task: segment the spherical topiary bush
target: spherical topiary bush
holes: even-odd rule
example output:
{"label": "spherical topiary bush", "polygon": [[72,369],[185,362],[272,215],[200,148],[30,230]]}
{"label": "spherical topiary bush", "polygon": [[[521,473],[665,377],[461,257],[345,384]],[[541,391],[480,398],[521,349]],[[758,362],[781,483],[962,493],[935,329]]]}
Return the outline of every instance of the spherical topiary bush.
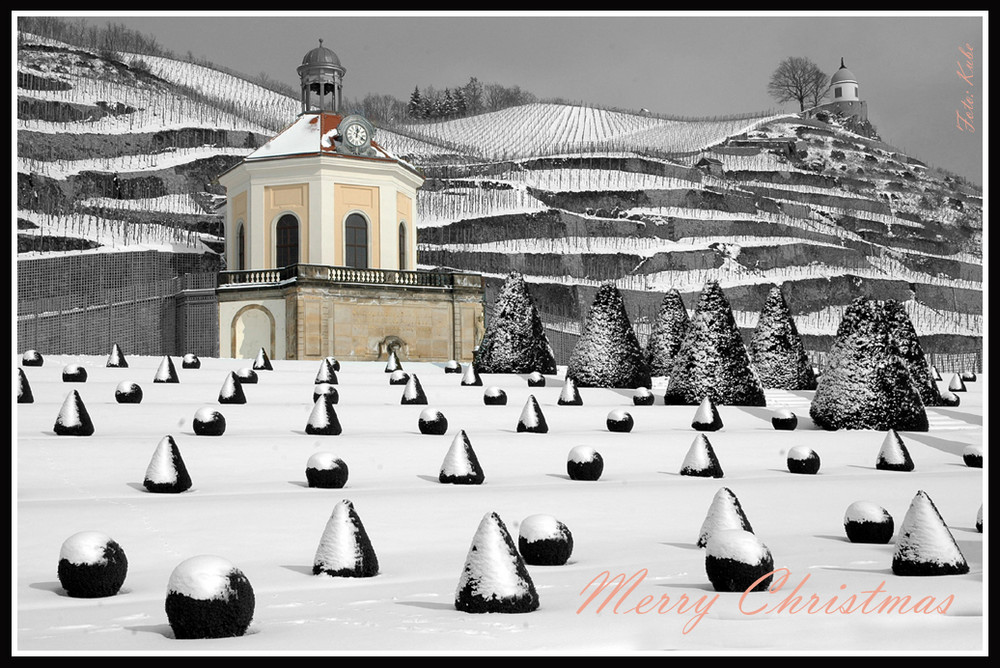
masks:
{"label": "spherical topiary bush", "polygon": [[259,379],[258,375],[254,369],[249,367],[243,367],[234,372],[238,380],[243,384],[257,384]]}
{"label": "spherical topiary bush", "polygon": [[858,501],[851,504],[845,512],[844,521],[845,532],[851,543],[864,543],[885,544],[891,540],[894,530],[894,522],[892,516],[883,508],[877,504],[865,501]]}
{"label": "spherical topiary bush", "polygon": [[37,350],[29,349],[23,353],[21,362],[22,366],[28,367],[43,366],[44,358]]}
{"label": "spherical topiary bush", "polygon": [[527,383],[528,387],[544,387],[546,384],[546,380],[544,376],[539,372],[535,371],[535,372],[530,373],[527,379]]}
{"label": "spherical topiary bush", "polygon": [[793,473],[808,474],[814,474],[818,472],[820,468],[820,459],[817,453],[812,449],[806,446],[795,446],[788,451],[786,462],[788,470]]}
{"label": "spherical topiary bush", "polygon": [[62,378],[63,382],[87,382],[88,374],[85,368],[78,364],[70,364],[65,366],[62,372]]}
{"label": "spherical topiary bush", "polygon": [[182,361],[182,369],[199,369],[201,366],[201,362],[198,356],[192,353],[188,353],[183,356]]}
{"label": "spherical topiary bush", "polygon": [[566,525],[552,515],[537,514],[525,518],[520,525],[518,543],[518,549],[527,565],[564,565],[572,554],[573,546],[573,538],[572,534]]}
{"label": "spherical topiary bush", "polygon": [[128,566],[126,555],[119,544],[103,533],[94,531],[85,531],[73,535],[62,544],[58,565],[58,576],[60,583],[68,596],[78,598],[94,598],[112,596],[118,593],[126,578]]}
{"label": "spherical topiary bush", "polygon": [[507,401],[507,396],[504,390],[495,386],[491,386],[484,391],[483,400],[485,405],[506,405]]}
{"label": "spherical topiary bush", "polygon": [[652,393],[649,388],[643,387],[638,387],[633,394],[633,405],[640,406],[653,405],[655,401],[655,397]]}
{"label": "spherical topiary bush", "polygon": [[193,427],[195,435],[219,436],[225,433],[226,425],[226,421],[222,413],[210,407],[205,407],[198,410],[195,414],[193,422]]}
{"label": "spherical topiary bush", "polygon": [[123,381],[116,387],[115,398],[118,403],[125,404],[137,404],[141,402],[143,397],[143,393],[140,386],[134,382],[128,381]]}
{"label": "spherical topiary bush", "polygon": [[771,419],[772,427],[776,430],[794,430],[798,424],[798,418],[793,412],[786,408],[782,408],[775,412]]}
{"label": "spherical topiary bush", "polygon": [[225,559],[212,555],[201,555],[187,559],[176,567],[169,578],[165,607],[168,621],[177,640],[237,637],[244,635],[252,620],[255,607],[255,596],[252,586],[244,574]]}
{"label": "spherical topiary bush", "polygon": [[623,433],[627,433],[631,431],[634,426],[634,420],[628,412],[620,409],[614,409],[608,413],[606,420],[606,425],[608,430],[612,432]]}
{"label": "spherical topiary bush", "polygon": [[963,461],[968,467],[979,468],[983,468],[983,453],[982,446],[978,444],[970,444],[965,447],[963,451]]}
{"label": "spherical topiary bush", "polygon": [[603,472],[604,462],[600,453],[590,446],[576,446],[569,453],[567,460],[567,473],[572,480],[594,481],[599,479]]}
{"label": "spherical topiary bush", "polygon": [[448,422],[443,413],[434,409],[428,408],[421,412],[418,421],[418,427],[421,433],[427,435],[442,435],[447,432]]}
{"label": "spherical topiary bush", "polygon": [[343,460],[328,452],[319,452],[314,454],[308,459],[305,472],[309,488],[344,488],[349,476],[349,468]]}

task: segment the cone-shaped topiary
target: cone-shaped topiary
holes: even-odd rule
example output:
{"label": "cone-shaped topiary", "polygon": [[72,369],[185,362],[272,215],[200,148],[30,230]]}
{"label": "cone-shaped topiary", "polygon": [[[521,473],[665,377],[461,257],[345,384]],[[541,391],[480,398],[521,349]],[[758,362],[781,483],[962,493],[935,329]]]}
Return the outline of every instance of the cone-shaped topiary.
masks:
{"label": "cone-shaped topiary", "polygon": [[924,406],[942,406],[942,398],[933,374],[914,327],[902,303],[896,300],[885,300],[886,315],[889,325],[889,339],[894,352],[907,369],[911,381],[921,397]]}
{"label": "cone-shaped topiary", "polygon": [[954,373],[951,378],[949,382],[948,389],[951,392],[966,392],[967,388],[964,382],[959,373]]}
{"label": "cone-shaped topiary", "polygon": [[246,404],[246,396],[243,390],[241,382],[233,372],[229,372],[219,393],[218,400],[219,404]]}
{"label": "cone-shaped topiary", "polygon": [[340,362],[334,357],[330,356],[325,358],[327,362],[329,362],[335,372],[340,372],[341,368]]}
{"label": "cone-shaped topiary", "polygon": [[482,386],[483,382],[474,364],[468,364],[465,369],[461,382],[461,386]]}
{"label": "cone-shaped topiary", "polygon": [[255,594],[249,581],[242,572],[225,559],[212,555],[199,555],[188,559],[178,565],[170,575],[165,606],[168,621],[177,640],[239,637],[244,635],[252,620],[255,607]]}
{"label": "cone-shaped topiary", "polygon": [[715,532],[711,535],[706,544],[706,571],[710,581],[716,591],[727,592],[766,591],[774,576],[770,574],[774,569],[773,558],[768,548],[753,533],[737,529],[729,529]]}
{"label": "cone-shaped topiary", "polygon": [[333,385],[338,383],[338,379],[332,363],[329,358],[325,358],[321,363],[314,380],[314,384],[329,384]]}
{"label": "cone-shaped topiary", "polygon": [[269,371],[273,370],[269,357],[262,346],[259,350],[252,366],[253,369],[259,371]]}
{"label": "cone-shaped topiary", "polygon": [[513,541],[504,523],[496,512],[489,512],[483,517],[474,537],[456,590],[455,607],[460,611],[472,613],[522,613],[534,611],[539,607],[539,598],[523,559],[516,549]]}
{"label": "cone-shaped topiary", "polygon": [[18,396],[17,403],[22,404],[34,403],[33,394],[30,385],[26,376],[21,368],[18,368]]}
{"label": "cone-shaped topiary", "polygon": [[402,370],[402,367],[395,349],[391,349],[389,352],[386,365],[383,372],[391,373]]}
{"label": "cone-shaped topiary", "polygon": [[557,373],[555,358],[533,299],[521,274],[513,272],[506,279],[494,300],[492,313],[488,320],[483,338],[474,353],[473,364],[479,373],[529,373],[533,371],[549,374]]}
{"label": "cone-shaped topiary", "polygon": [[181,493],[189,489],[192,485],[192,481],[177,445],[172,436],[168,435],[161,439],[154,452],[146,471],[143,484],[147,491],[154,493]]}
{"label": "cone-shaped topiary", "polygon": [[864,501],[858,501],[851,504],[845,512],[844,521],[845,533],[850,541],[856,543],[863,543],[886,544],[891,540],[894,530],[894,522],[892,516],[883,508],[875,503]]}
{"label": "cone-shaped topiary", "polygon": [[535,565],[564,565],[572,554],[574,543],[572,534],[568,527],[554,516],[543,514],[537,514],[526,517],[520,524],[518,542],[518,549],[526,564]]}
{"label": "cone-shaped topiary", "polygon": [[484,473],[465,430],[460,430],[454,439],[444,459],[439,472],[439,482],[449,484],[482,484],[485,478]]}
{"label": "cone-shaped topiary", "polygon": [[411,374],[408,379],[401,398],[401,405],[427,405],[428,399],[416,374]]}
{"label": "cone-shaped topiary", "polygon": [[696,543],[699,548],[703,548],[712,534],[718,531],[733,529],[738,529],[753,533],[751,525],[736,495],[729,488],[723,487],[717,491],[702,523]]}
{"label": "cone-shaped topiary", "polygon": [[379,573],[379,565],[377,557],[364,526],[351,501],[344,499],[335,506],[327,522],[314,558],[313,567],[313,575],[325,574],[334,577],[373,577]]}
{"label": "cone-shaped topiary", "polygon": [[106,367],[115,368],[128,368],[128,364],[125,357],[117,343],[114,343],[113,345],[106,363]]}
{"label": "cone-shaped topiary", "polygon": [[516,432],[545,433],[549,432],[547,422],[534,395],[529,395],[518,421]]}
{"label": "cone-shaped topiary", "polygon": [[913,385],[906,367],[894,352],[889,336],[889,324],[882,301],[859,297],[847,309],[838,329],[836,338],[828,357],[827,367],[820,379],[810,407],[810,416],[818,427],[828,430],[855,429],[927,431],[928,421],[920,394]]}
{"label": "cone-shaped topiary", "polygon": [[763,387],[788,390],[815,390],[817,383],[813,370],[790,310],[779,286],[773,286],[770,291],[761,311],[748,348],[748,353]]}
{"label": "cone-shaped topiary", "polygon": [[724,478],[724,474],[718,459],[710,442],[704,434],[699,434],[694,440],[687,453],[680,469],[680,475],[702,477]]}
{"label": "cone-shaped topiary", "polygon": [[954,538],[932,500],[923,490],[919,490],[913,499],[900,527],[892,560],[892,570],[894,574],[904,576],[920,576],[962,574],[969,572],[969,567]]}
{"label": "cone-shaped topiary", "polygon": [[664,397],[667,405],[695,405],[708,395],[716,405],[765,406],[766,402],[764,391],[735,321],[729,302],[717,281],[709,281],[703,289],[681,346],[677,353]]}
{"label": "cone-shaped topiary", "polygon": [[582,398],[574,380],[567,376],[557,402],[560,405],[583,405]]}
{"label": "cone-shaped topiary", "polygon": [[307,422],[305,432],[310,435],[338,435],[342,434],[342,428],[335,410],[333,398],[331,394],[321,394],[316,400]]}
{"label": "cone-shaped topiary", "polygon": [[66,397],[57,416],[53,431],[58,435],[89,436],[93,435],[95,429],[88,412],[77,390],[72,390]]}
{"label": "cone-shaped topiary", "polygon": [[339,402],[339,393],[335,386],[330,384],[322,383],[314,386],[312,394],[312,401],[315,403],[318,398],[323,395],[328,395],[334,405]]}
{"label": "cone-shaped topiary", "polygon": [[577,341],[569,360],[565,377],[572,378],[579,387],[625,388],[649,387],[651,383],[649,368],[628,316],[623,298],[614,283],[606,282],[598,289],[586,319],[583,331]]}
{"label": "cone-shaped topiary", "polygon": [[349,469],[343,460],[328,452],[317,452],[310,456],[305,469],[307,483],[310,488],[341,488],[345,486],[349,476]]}
{"label": "cone-shaped topiary", "polygon": [[876,469],[896,471],[914,471],[914,463],[903,441],[895,430],[889,429],[884,439],[876,459]]}
{"label": "cone-shaped topiary", "polygon": [[68,596],[76,598],[93,598],[113,596],[118,593],[127,576],[128,561],[124,551],[118,543],[105,534],[95,531],[84,531],[75,534],[67,539],[61,546],[57,570],[59,581]]}
{"label": "cone-shaped topiary", "polygon": [[169,356],[164,356],[153,378],[153,383],[179,383],[179,378],[173,362]]}
{"label": "cone-shaped topiary", "polygon": [[603,457],[593,447],[580,445],[572,448],[567,457],[567,472],[571,480],[597,481],[601,476],[604,468]]}
{"label": "cone-shaped topiary", "polygon": [[717,431],[723,427],[723,423],[716,407],[710,396],[705,396],[700,403],[698,408],[692,421],[692,428],[701,431]]}
{"label": "cone-shaped topiary", "polygon": [[689,317],[678,289],[671,289],[663,297],[645,348],[645,355],[651,376],[669,376],[676,356],[681,346],[689,325]]}

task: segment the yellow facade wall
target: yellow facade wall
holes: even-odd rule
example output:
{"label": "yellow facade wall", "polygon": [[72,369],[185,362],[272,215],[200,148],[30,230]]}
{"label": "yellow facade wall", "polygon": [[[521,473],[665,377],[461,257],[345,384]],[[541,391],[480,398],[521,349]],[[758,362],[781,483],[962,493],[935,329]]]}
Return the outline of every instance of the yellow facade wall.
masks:
{"label": "yellow facade wall", "polygon": [[247,206],[248,200],[247,191],[242,191],[230,198],[229,205],[231,216],[232,229],[229,237],[232,240],[230,244],[230,256],[227,261],[229,267],[236,267],[238,263],[238,249],[236,245],[240,223],[244,224],[244,239],[247,247],[244,250],[245,256],[249,262],[250,254],[250,231]]}
{"label": "yellow facade wall", "polygon": [[[407,236],[407,248],[405,249],[406,269],[413,270],[416,266],[416,261],[414,255],[415,242],[414,244],[415,229],[412,199],[403,193],[397,191],[397,223],[405,221]],[[398,230],[396,237],[398,241]]]}
{"label": "yellow facade wall", "polygon": [[370,222],[369,234],[370,254],[371,259],[370,268],[380,268],[380,229],[379,206],[379,188],[375,186],[363,186],[334,183],[334,218],[336,222],[335,235],[335,264],[341,266],[345,265],[344,240],[344,225],[348,214],[355,211],[361,211],[367,216]]}

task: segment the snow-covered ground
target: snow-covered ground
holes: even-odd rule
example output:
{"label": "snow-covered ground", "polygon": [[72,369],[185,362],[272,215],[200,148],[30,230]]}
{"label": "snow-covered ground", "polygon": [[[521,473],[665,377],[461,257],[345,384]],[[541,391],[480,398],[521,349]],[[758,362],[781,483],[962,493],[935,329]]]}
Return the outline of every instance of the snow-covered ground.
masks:
{"label": "snow-covered ground", "polygon": [[[244,384],[245,405],[220,404],[217,399],[229,372],[251,366],[251,360],[203,359],[201,369],[183,369],[175,358],[179,384],[152,383],[161,358],[128,356],[129,368],[106,368],[104,357],[50,356],[41,367],[23,367],[35,400],[15,407],[12,522],[13,654],[390,654],[861,653],[982,654],[987,652],[985,538],[974,526],[985,495],[985,471],[962,463],[966,445],[984,446],[984,378],[969,384],[958,408],[930,408],[930,432],[901,434],[916,467],[911,473],[874,468],[885,434],[871,431],[823,432],[807,419],[811,392],[768,391],[768,408],[719,407],[724,428],[706,434],[724,472],[723,479],[682,476],[678,471],[698,432],[690,426],[697,407],[664,407],[659,389],[655,406],[633,406],[631,390],[580,389],[583,406],[557,406],[564,368],[543,387],[528,387],[525,376],[482,374],[484,386],[465,386],[441,364],[403,362],[404,370],[418,376],[430,402],[449,421],[446,435],[421,435],[417,424],[423,405],[401,405],[402,385],[390,385],[384,363],[343,362],[338,377],[340,436],[306,435],[318,362],[272,360],[273,371],[258,371],[258,384]],[[521,521],[539,513],[557,518],[573,533],[573,554],[564,566],[527,566],[541,603],[534,612],[473,614],[456,610],[455,596],[472,541],[484,516],[496,512],[517,544]],[[254,588],[256,605],[247,636],[218,640],[176,640],[164,609],[169,580],[177,565],[199,555],[214,555],[240,569]],[[966,575],[907,577],[892,574],[893,544],[852,544],[844,532],[845,511],[857,501],[878,504],[894,517],[897,534],[912,501],[921,489],[934,501],[970,568]],[[777,592],[717,593],[706,576],[706,551],[696,545],[707,511],[723,486],[737,497],[758,539],[773,554]],[[67,597],[56,574],[62,544],[83,531],[101,532],[117,542],[128,557],[128,574],[117,596],[93,599]],[[378,576],[352,579],[313,574],[313,559],[333,509],[344,499],[352,501],[379,560]],[[166,435],[173,436],[194,485],[182,494],[149,493],[142,482],[157,446]],[[458,431],[464,429],[486,475],[482,485],[442,485],[438,473]],[[341,489],[309,488],[304,472],[309,458],[319,452],[332,452],[349,467],[349,482]],[[77,389],[96,427],[93,436],[57,436],[52,429],[65,397]],[[566,460],[576,446],[594,447],[604,458],[604,473],[598,481],[570,480]],[[517,420],[530,394],[536,397],[550,429],[547,434],[516,433]],[[822,466],[815,476],[788,472],[787,451],[802,444],[816,450]],[[195,436],[193,416],[202,407],[213,407],[226,417],[224,436]],[[145,395],[140,404],[116,404],[115,389],[122,381],[136,381]],[[606,416],[622,408],[635,418],[631,433],[610,433]],[[775,431],[769,417],[782,407],[799,415],[798,430]],[[63,383],[61,370],[73,362],[89,371],[86,383]],[[506,406],[485,406],[484,390],[501,386],[509,396]],[[631,579],[617,594],[596,585],[618,575]],[[802,603],[777,609],[796,589]],[[804,607],[813,594],[819,599],[812,613]]]}

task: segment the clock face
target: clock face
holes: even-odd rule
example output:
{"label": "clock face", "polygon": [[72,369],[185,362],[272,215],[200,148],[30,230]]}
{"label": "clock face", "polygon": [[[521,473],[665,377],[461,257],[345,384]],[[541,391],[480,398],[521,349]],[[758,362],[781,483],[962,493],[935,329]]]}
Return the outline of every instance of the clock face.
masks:
{"label": "clock face", "polygon": [[368,137],[367,131],[363,125],[355,123],[349,126],[346,131],[345,135],[347,142],[356,147],[364,145],[367,141]]}

